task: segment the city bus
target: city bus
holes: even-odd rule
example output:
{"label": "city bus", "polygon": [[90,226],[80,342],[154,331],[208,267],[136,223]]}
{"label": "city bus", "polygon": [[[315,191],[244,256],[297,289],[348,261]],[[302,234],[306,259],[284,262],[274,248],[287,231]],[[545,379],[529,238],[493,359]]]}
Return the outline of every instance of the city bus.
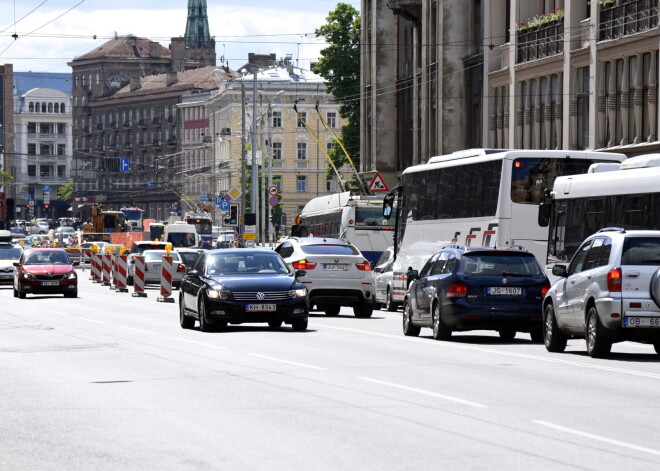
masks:
{"label": "city bus", "polygon": [[126,230],[130,232],[143,232],[144,228],[143,221],[143,210],[139,208],[131,206],[132,207],[123,207],[119,210],[124,214],[126,223]]}
{"label": "city bus", "polygon": [[651,154],[630,158],[618,165],[610,164],[603,164],[596,166],[587,174],[564,176],[556,178],[552,191],[548,191],[539,208],[539,224],[548,226],[547,270],[551,270],[553,264],[569,262],[580,244],[589,236],[605,227],[619,227],[628,230],[644,229],[651,230],[660,230],[660,154]]}
{"label": "city bus", "polygon": [[187,213],[185,217],[185,222],[194,226],[200,238],[200,247],[206,249],[211,249],[213,245],[213,221],[212,217],[205,213]]}
{"label": "city bus", "polygon": [[393,241],[394,219],[387,220],[382,215],[382,197],[376,196],[363,196],[351,195],[349,191],[336,194],[314,198],[307,203],[299,216],[299,223],[296,228],[293,235],[326,237],[346,239],[359,249],[366,259],[371,262],[376,262],[385,249],[392,245]]}
{"label": "city bus", "polygon": [[538,225],[538,208],[547,188],[552,188],[555,178],[562,175],[572,175],[586,172],[592,164],[600,162],[621,162],[626,158],[624,154],[580,151],[470,149],[430,158],[428,163],[406,168],[402,174],[400,184],[383,199],[383,216],[387,217],[395,203],[399,209],[395,227],[395,254],[392,298],[394,302],[402,302],[407,288],[406,273],[411,269],[420,270],[431,254],[448,244],[504,248],[522,246],[541,260],[545,260],[548,236],[547,229]]}

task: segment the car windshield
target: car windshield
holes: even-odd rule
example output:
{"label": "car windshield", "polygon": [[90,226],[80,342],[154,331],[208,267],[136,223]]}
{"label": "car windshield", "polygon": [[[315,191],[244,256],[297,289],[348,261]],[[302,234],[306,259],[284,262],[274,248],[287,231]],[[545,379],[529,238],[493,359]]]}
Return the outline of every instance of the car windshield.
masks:
{"label": "car windshield", "polygon": [[1,249],[0,252],[0,260],[18,260],[24,251],[20,248],[14,247],[10,247],[12,248]]}
{"label": "car windshield", "polygon": [[50,265],[50,264],[67,265],[71,263],[68,257],[65,252],[55,251],[41,251],[37,252],[32,252],[27,254],[24,260],[23,265]]}
{"label": "car windshield", "polygon": [[621,264],[624,265],[660,265],[660,237],[627,237],[624,242]]}
{"label": "car windshield", "polygon": [[207,257],[206,273],[210,275],[260,274],[277,274],[281,275],[291,273],[286,265],[277,254],[263,253],[247,253],[241,254],[234,253],[226,254],[212,254]]}
{"label": "car windshield", "polygon": [[520,254],[485,252],[475,252],[463,255],[462,264],[462,272],[466,275],[495,276],[539,276],[543,274],[542,269],[532,254]]}
{"label": "car windshield", "polygon": [[341,245],[322,244],[318,245],[302,245],[301,247],[302,251],[306,254],[319,254],[342,255],[359,255],[360,253],[356,248],[351,245]]}

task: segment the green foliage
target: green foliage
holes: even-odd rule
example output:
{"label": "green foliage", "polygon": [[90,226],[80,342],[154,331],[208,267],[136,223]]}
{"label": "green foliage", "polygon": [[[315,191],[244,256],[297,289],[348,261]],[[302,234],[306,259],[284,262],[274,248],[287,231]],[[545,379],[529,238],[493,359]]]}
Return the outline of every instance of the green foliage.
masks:
{"label": "green foliage", "polygon": [[2,165],[0,165],[0,187],[1,186],[11,181],[13,178],[9,172],[7,172],[1,171],[2,169]]}
{"label": "green foliage", "polygon": [[[360,134],[360,16],[358,11],[350,5],[339,3],[334,11],[329,12],[326,24],[315,30],[316,37],[323,37],[329,45],[321,51],[321,58],[315,66],[313,70],[325,79],[328,92],[334,96],[336,102],[340,104],[339,113],[346,121],[340,132],[340,138],[356,166],[359,170]],[[340,146],[335,145],[330,154],[338,169],[349,161],[345,156]]]}
{"label": "green foliage", "polygon": [[59,199],[65,202],[69,202],[73,196],[73,180],[69,180],[67,183],[59,187],[57,191],[57,195]]}

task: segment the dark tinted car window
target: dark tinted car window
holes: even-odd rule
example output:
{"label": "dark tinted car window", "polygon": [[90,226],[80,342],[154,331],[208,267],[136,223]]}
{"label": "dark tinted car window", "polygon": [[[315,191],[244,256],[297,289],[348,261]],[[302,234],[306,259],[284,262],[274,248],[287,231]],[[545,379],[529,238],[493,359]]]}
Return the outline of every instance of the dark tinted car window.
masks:
{"label": "dark tinted car window", "polygon": [[627,237],[624,242],[621,265],[660,265],[660,238],[656,237]]}
{"label": "dark tinted car window", "polygon": [[282,258],[286,258],[292,255],[294,250],[292,245],[290,243],[286,242],[280,246],[278,250],[276,250],[280,255]]}
{"label": "dark tinted car window", "polygon": [[600,252],[602,248],[604,242],[603,238],[596,238],[593,242],[592,246],[587,255],[584,266],[583,270],[588,270],[599,266],[598,262],[600,257]]}
{"label": "dark tinted car window", "polygon": [[493,252],[475,252],[464,254],[462,258],[462,272],[467,275],[499,276],[505,273],[511,275],[542,276],[543,272],[533,255],[529,254],[517,254],[506,252],[499,253]]}
{"label": "dark tinted car window", "polygon": [[[321,245],[302,245],[301,248],[302,251],[307,254],[318,254],[341,255],[359,255],[360,252],[354,247],[350,245],[334,245],[325,244]],[[283,258],[286,255],[282,254]]]}
{"label": "dark tinted car window", "polygon": [[446,273],[445,269],[445,265],[449,254],[445,252],[442,252],[436,261],[431,271],[431,275],[436,275]]}
{"label": "dark tinted car window", "polygon": [[439,254],[434,254],[426,263],[419,274],[420,278],[426,276],[430,274],[431,270],[439,256]]}
{"label": "dark tinted car window", "polygon": [[606,238],[602,247],[599,254],[598,266],[604,266],[609,264],[609,258],[611,253],[612,241],[610,238]]}

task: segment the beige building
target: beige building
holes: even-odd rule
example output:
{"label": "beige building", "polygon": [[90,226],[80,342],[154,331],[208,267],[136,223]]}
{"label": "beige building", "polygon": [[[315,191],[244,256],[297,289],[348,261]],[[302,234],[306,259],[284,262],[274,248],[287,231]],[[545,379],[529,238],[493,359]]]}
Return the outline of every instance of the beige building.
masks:
{"label": "beige building", "polygon": [[[342,123],[337,104],[326,90],[323,79],[317,75],[293,66],[287,59],[279,64],[258,72],[256,78],[250,73],[230,83],[206,104],[212,144],[214,151],[213,184],[216,194],[224,194],[234,186],[242,189],[241,142],[243,136],[247,143],[246,159],[249,166],[252,158],[253,117],[255,112],[257,128],[254,132],[257,145],[256,158],[265,177],[261,188],[267,188],[270,174],[274,186],[278,186],[282,212],[281,226],[283,230],[291,226],[296,216],[310,199],[338,191],[337,176],[326,177],[327,160],[326,153],[334,144],[333,131],[338,133]],[[262,215],[271,213],[265,197],[261,197],[258,212]],[[340,172],[344,181],[350,180],[353,174],[343,167]],[[313,133],[303,125],[294,107],[298,111]],[[252,172],[246,171],[246,182],[250,186]],[[253,98],[253,92],[256,85],[256,104]],[[245,96],[245,110],[240,104]],[[272,155],[271,161],[262,157]],[[249,198],[246,203],[249,211],[250,202]],[[328,124],[329,129],[324,126],[322,120]],[[245,123],[241,122],[245,111]]]}
{"label": "beige building", "polygon": [[657,105],[660,38],[658,31],[658,0],[392,0],[388,1],[362,0],[362,171],[382,171],[391,184],[398,172],[411,165],[426,162],[429,157],[471,147],[508,148],[612,150],[632,155],[658,151],[658,103]]}

